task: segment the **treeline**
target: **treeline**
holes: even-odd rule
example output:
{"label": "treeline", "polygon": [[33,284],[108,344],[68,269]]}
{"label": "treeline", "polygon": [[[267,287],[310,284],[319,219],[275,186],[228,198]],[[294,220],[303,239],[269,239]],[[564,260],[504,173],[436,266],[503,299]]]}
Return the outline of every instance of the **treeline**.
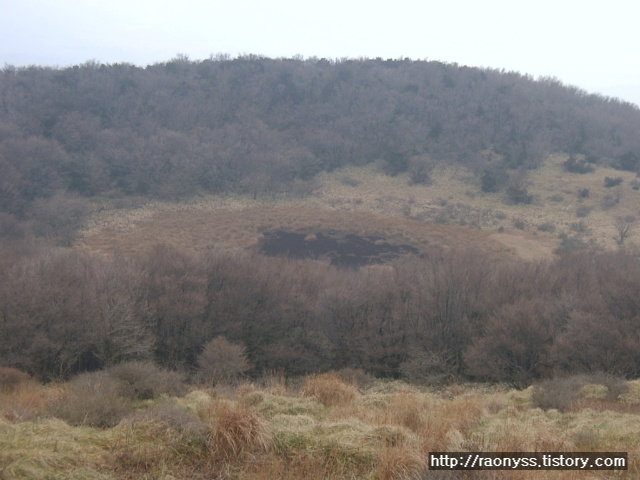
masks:
{"label": "treeline", "polygon": [[640,374],[640,259],[625,252],[568,254],[548,263],[496,262],[475,251],[453,252],[431,259],[404,259],[391,265],[343,271],[323,262],[265,257],[257,254],[216,252],[191,256],[164,246],[134,258],[96,256],[78,251],[4,246],[0,252],[0,365],[16,367],[44,380],[62,378],[132,360],[152,360],[166,368],[193,371],[206,343],[220,336],[245,347],[254,375],[277,370],[292,375],[341,368],[360,368],[373,375],[422,382],[439,382],[454,378],[508,382],[519,387],[562,372],[578,373],[602,371],[634,378]]}
{"label": "treeline", "polygon": [[640,161],[640,110],[631,104],[585,92],[551,79],[536,80],[523,74],[425,61],[369,59],[272,59],[255,56],[219,57],[193,62],[184,57],[142,68],[127,64],[104,65],[94,62],[63,69],[43,67],[15,68],[7,65],[0,73],[0,210],[18,217],[29,215],[34,200],[50,198],[60,191],[79,196],[132,195],[172,198],[197,192],[243,191],[255,194],[305,188],[317,172],[351,164],[359,165],[381,160],[392,175],[406,170],[415,158],[460,163],[479,173],[520,167],[533,168],[551,151],[586,155],[591,162],[603,162],[634,170]]}

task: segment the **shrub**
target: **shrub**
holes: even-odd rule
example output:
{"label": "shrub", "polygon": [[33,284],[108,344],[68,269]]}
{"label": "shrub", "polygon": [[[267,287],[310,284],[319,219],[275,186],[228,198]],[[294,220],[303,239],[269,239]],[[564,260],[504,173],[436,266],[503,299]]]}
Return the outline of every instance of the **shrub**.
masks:
{"label": "shrub", "polygon": [[563,163],[564,167],[567,172],[583,174],[593,172],[594,168],[590,165],[584,160],[578,160],[572,156]]}
{"label": "shrub", "polygon": [[403,378],[410,382],[426,385],[439,385],[445,383],[451,376],[454,370],[451,365],[447,365],[446,361],[436,352],[416,351],[418,352],[411,352],[407,360],[400,365],[400,372]]}
{"label": "shrub", "polygon": [[560,245],[556,252],[556,253],[563,252],[571,252],[584,249],[588,246],[582,239],[580,235],[576,235],[570,236],[563,232],[557,236],[560,240]]}
{"label": "shrub", "polygon": [[125,420],[133,424],[140,425],[144,425],[150,430],[154,430],[163,435],[169,430],[173,432],[175,437],[178,437],[179,443],[200,443],[205,444],[209,433],[209,427],[199,418],[195,414],[184,408],[167,401],[156,405],[128,416]]}
{"label": "shrub", "polygon": [[475,338],[464,353],[464,357],[467,373],[486,380],[507,382],[517,388],[527,387],[532,381],[547,375],[552,366],[549,356],[549,349],[553,343],[553,339],[566,317],[565,306],[560,302],[555,302],[548,298],[539,296],[529,299],[523,298],[514,303],[505,305],[488,318],[484,326],[483,335]]}
{"label": "shrub", "polygon": [[252,367],[247,359],[244,346],[229,342],[225,337],[219,336],[206,343],[202,352],[198,357],[197,362],[200,368],[202,374],[208,382],[215,383],[235,379]]}
{"label": "shrub", "polygon": [[542,232],[553,233],[556,229],[555,225],[551,222],[546,222],[537,226],[537,229]]}
{"label": "shrub", "polygon": [[359,186],[360,182],[356,179],[348,175],[345,175],[340,178],[340,183],[346,186],[355,187]]}
{"label": "shrub", "polygon": [[620,198],[616,194],[616,196],[607,195],[603,197],[601,205],[603,209],[604,210],[608,210],[614,207],[619,203]]}
{"label": "shrub", "polygon": [[507,179],[508,179],[508,175],[502,170],[485,170],[481,178],[481,187],[482,191],[489,193],[497,192]]}
{"label": "shrub", "polygon": [[332,406],[348,404],[356,398],[357,392],[356,388],[343,382],[335,372],[327,373],[309,376],[305,381],[301,392],[303,397],[316,397],[320,402],[326,406]]}
{"label": "shrub", "polygon": [[585,217],[591,212],[592,208],[586,205],[583,205],[579,206],[576,212],[576,216],[579,218],[583,218]]}
{"label": "shrub", "polygon": [[151,362],[137,361],[133,361],[112,366],[107,371],[110,376],[122,382],[124,390],[123,393],[131,398],[143,400],[144,399],[151,399],[163,394],[172,395],[181,395],[184,391],[185,376],[181,373],[162,369]]}
{"label": "shrub", "polygon": [[573,223],[570,225],[570,229],[575,232],[581,234],[585,234],[589,232],[589,230],[588,226],[583,219],[579,221]]}
{"label": "shrub", "polygon": [[31,377],[26,373],[14,368],[8,367],[0,367],[0,392],[8,392],[13,391],[20,387],[22,384],[27,383],[31,381]]}
{"label": "shrub", "polygon": [[433,168],[433,163],[425,156],[415,156],[410,158],[408,163],[409,183],[410,185],[421,184],[428,184],[430,181],[430,175]]}
{"label": "shrub", "polygon": [[606,188],[611,188],[616,186],[622,183],[623,179],[620,177],[614,177],[616,178],[609,177],[605,177],[604,182],[605,189]]}
{"label": "shrub", "polygon": [[633,172],[638,170],[638,166],[640,163],[640,156],[636,153],[632,152],[628,152],[619,158],[617,163],[614,167],[620,170],[632,171]]}
{"label": "shrub", "polygon": [[130,410],[123,397],[124,386],[122,382],[110,376],[104,371],[81,374],[73,379],[68,385],[68,393],[50,410],[53,415],[73,425],[86,425],[103,428],[114,427]]}
{"label": "shrub", "polygon": [[65,192],[60,191],[48,199],[38,199],[33,202],[33,230],[37,235],[53,239],[57,245],[64,246],[70,246],[74,241],[77,230],[82,227],[91,209],[91,205],[87,199],[66,194]]}
{"label": "shrub", "polygon": [[606,392],[605,397],[609,400],[615,400],[627,391],[628,386],[624,379],[608,374],[601,372],[588,375],[577,375],[566,377],[556,377],[544,380],[535,385],[533,390],[532,399],[533,405],[545,410],[552,409],[556,409],[560,411],[564,411],[568,409],[573,401],[580,395],[583,388],[588,385],[600,385],[606,387]]}
{"label": "shrub", "polygon": [[524,220],[520,219],[514,219],[513,222],[514,227],[521,230],[525,229],[525,225],[526,227]]}
{"label": "shrub", "polygon": [[586,383],[578,377],[557,378],[549,379],[542,381],[533,387],[532,402],[535,407],[542,408],[543,410],[556,409],[560,411],[565,411],[577,395],[580,388]]}
{"label": "shrub", "polygon": [[514,186],[510,186],[506,191],[508,203],[513,204],[531,204],[533,201],[533,196],[529,194],[526,188],[519,188]]}

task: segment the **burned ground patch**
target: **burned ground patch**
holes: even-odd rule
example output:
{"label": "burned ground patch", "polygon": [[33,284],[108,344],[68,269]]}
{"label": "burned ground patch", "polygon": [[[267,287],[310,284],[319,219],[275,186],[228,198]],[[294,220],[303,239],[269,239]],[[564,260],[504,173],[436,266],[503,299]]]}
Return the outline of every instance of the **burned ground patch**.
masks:
{"label": "burned ground patch", "polygon": [[264,239],[260,242],[260,251],[264,254],[271,256],[287,256],[295,258],[328,258],[333,265],[345,267],[357,267],[388,262],[403,255],[410,254],[418,255],[420,252],[414,247],[407,245],[394,245],[390,244],[380,237],[338,233],[316,233],[312,234],[282,231],[263,232]]}

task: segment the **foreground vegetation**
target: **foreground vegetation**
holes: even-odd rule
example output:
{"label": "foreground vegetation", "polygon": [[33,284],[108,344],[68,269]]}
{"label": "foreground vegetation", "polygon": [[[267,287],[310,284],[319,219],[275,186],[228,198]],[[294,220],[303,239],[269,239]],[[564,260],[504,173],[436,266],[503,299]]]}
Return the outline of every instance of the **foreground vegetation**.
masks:
{"label": "foreground vegetation", "polygon": [[[640,455],[640,382],[629,382],[604,375],[561,378],[519,391],[499,386],[453,384],[437,390],[416,387],[405,383],[376,381],[359,371],[343,371],[290,380],[278,375],[264,376],[255,381],[233,385],[195,386],[149,379],[150,368],[160,377],[167,375],[152,365],[124,364],[133,375],[124,380],[121,372],[111,370],[81,375],[66,383],[41,385],[24,378],[7,384],[6,368],[0,402],[0,471],[3,479],[169,479],[173,478],[268,479],[430,479],[534,479],[637,478]],[[539,471],[429,472],[426,465],[429,451],[629,451],[629,470],[622,472]]]}

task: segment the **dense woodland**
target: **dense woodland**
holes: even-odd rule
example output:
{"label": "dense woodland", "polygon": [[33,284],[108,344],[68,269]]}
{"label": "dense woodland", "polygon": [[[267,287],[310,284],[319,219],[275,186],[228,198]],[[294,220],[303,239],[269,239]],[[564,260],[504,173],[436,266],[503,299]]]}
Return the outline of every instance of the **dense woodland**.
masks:
{"label": "dense woodland", "polygon": [[201,62],[182,57],[143,68],[128,64],[104,65],[94,62],[63,69],[40,67],[16,68],[7,65],[0,73],[0,210],[19,218],[33,214],[33,203],[48,199],[61,191],[85,197],[101,195],[134,195],[173,198],[199,191],[216,193],[234,191],[261,193],[304,188],[318,171],[383,160],[389,174],[397,174],[418,161],[459,163],[477,173],[534,167],[550,153],[584,154],[588,160],[635,171],[640,161],[640,110],[636,106],[569,87],[552,78],[536,79],[516,73],[424,61],[368,59],[272,59],[255,56],[232,58],[221,55]]}
{"label": "dense woodland", "polygon": [[535,380],[564,372],[607,372],[634,378],[640,374],[640,259],[625,252],[567,254],[552,262],[534,264],[517,261],[491,262],[479,251],[453,252],[429,259],[408,258],[392,265],[358,270],[337,269],[326,262],[265,257],[257,254],[216,252],[190,256],[164,246],[136,258],[93,256],[70,249],[36,251],[14,246],[0,251],[0,364],[17,367],[44,379],[61,378],[128,360],[151,359],[164,367],[194,371],[205,342],[221,336],[246,347],[253,374],[284,372],[293,375],[339,368],[359,368],[378,376],[432,383],[460,378],[508,382],[520,388]]}
{"label": "dense woodland", "polygon": [[0,74],[0,294],[0,365],[17,367],[44,380],[62,378],[128,360],[145,359],[173,369],[193,370],[206,342],[219,336],[246,347],[253,374],[281,370],[293,375],[329,369],[359,368],[378,376],[437,382],[458,378],[508,382],[519,387],[560,372],[604,371],[629,377],[640,375],[640,259],[630,253],[567,253],[545,264],[490,260],[482,252],[456,251],[427,258],[410,258],[377,268],[342,270],[320,261],[268,258],[255,253],[210,252],[196,256],[161,246],[145,255],[105,257],[33,242],[27,224],[37,236],[71,240],[93,199],[129,196],[175,199],[197,192],[261,194],[310,189],[317,172],[380,160],[390,176],[426,163],[448,162],[470,168],[490,187],[516,169],[535,168],[550,152],[581,154],[579,168],[588,168],[588,161],[636,172],[640,163],[640,110],[633,105],[568,87],[553,79],[535,80],[521,74],[424,61],[237,58],[218,57],[199,62],[181,58],[143,68],[125,64],[103,65],[93,62],[66,69],[6,66]]}

